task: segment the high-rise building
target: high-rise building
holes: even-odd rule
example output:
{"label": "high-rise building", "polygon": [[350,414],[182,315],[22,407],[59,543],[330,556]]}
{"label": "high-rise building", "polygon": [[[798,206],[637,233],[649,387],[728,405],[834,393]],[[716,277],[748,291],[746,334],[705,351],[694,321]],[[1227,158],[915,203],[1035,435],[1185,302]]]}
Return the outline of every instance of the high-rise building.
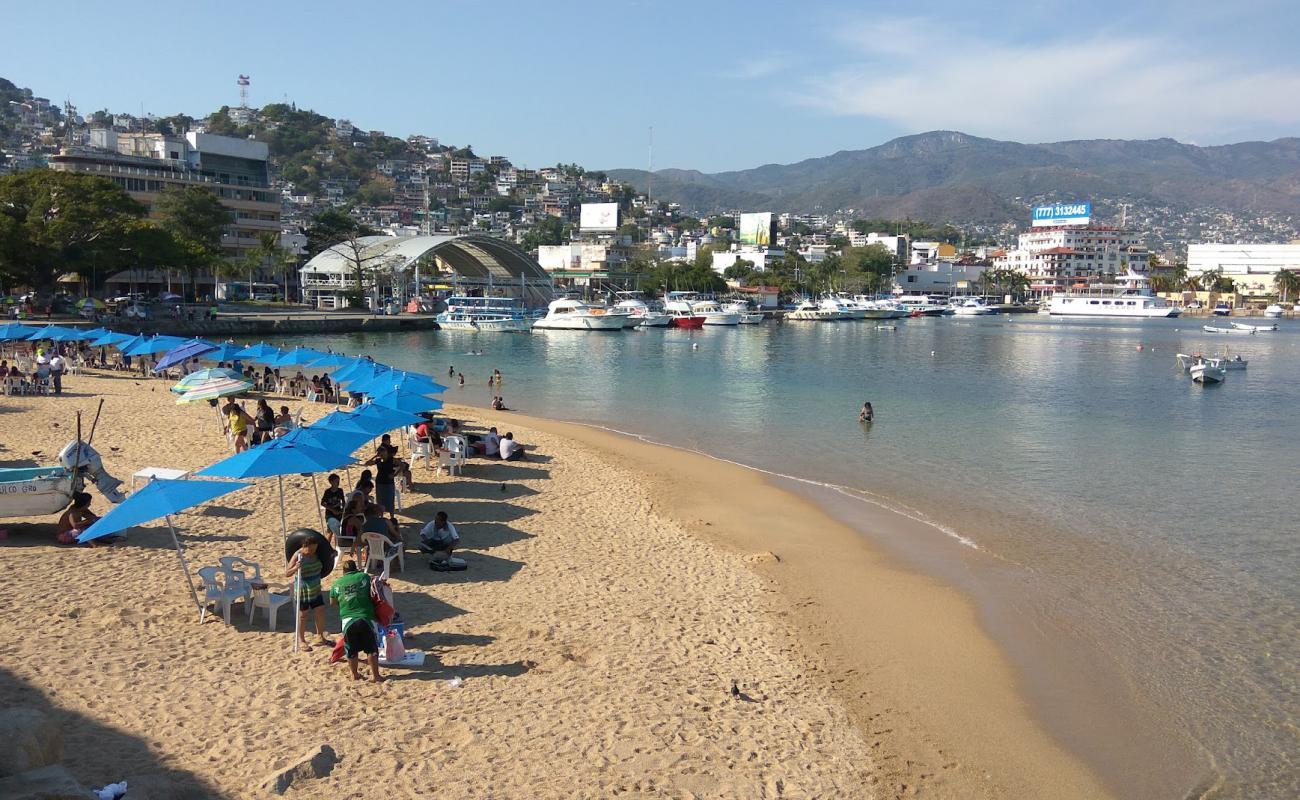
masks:
{"label": "high-rise building", "polygon": [[169,188],[195,185],[210,188],[232,213],[233,219],[221,241],[225,255],[234,257],[259,246],[258,234],[269,231],[279,237],[281,230],[281,204],[279,194],[270,188],[267,143],[195,132],[179,136],[156,133],[122,133],[111,130],[91,130],[89,146],[66,147],[49,159],[50,168],[57,170],[97,175],[114,180],[134,198],[152,208],[160,193]]}
{"label": "high-rise building", "polygon": [[1060,225],[1037,227],[1019,235],[1017,247],[995,258],[994,267],[1015,269],[1027,276],[1033,292],[1048,293],[1065,290],[1076,284],[1107,283],[1130,272],[1146,274],[1151,256],[1135,232],[1107,226],[1090,226]]}

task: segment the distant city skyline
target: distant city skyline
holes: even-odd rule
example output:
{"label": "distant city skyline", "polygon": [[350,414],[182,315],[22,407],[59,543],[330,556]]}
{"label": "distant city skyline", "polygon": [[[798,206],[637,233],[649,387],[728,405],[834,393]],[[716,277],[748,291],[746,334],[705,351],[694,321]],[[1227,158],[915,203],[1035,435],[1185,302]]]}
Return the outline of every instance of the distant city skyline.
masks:
{"label": "distant city skyline", "polygon": [[1269,0],[1232,6],[1155,3],[1004,3],[999,11],[943,0],[926,5],[923,16],[901,16],[885,3],[822,3],[803,8],[762,0],[705,4],[630,2],[412,4],[401,9],[335,2],[192,5],[184,15],[122,13],[122,6],[66,2],[57,21],[36,4],[9,7],[0,75],[58,103],[69,98],[84,115],[103,107],[116,112],[202,115],[239,101],[237,75],[251,75],[250,105],[287,102],[392,135],[425,134],[534,167],[572,161],[593,169],[646,166],[649,129],[654,128],[654,166],[718,171],[781,163],[873,146],[900,135],[941,128],[1027,143],[1082,138],[1172,138],[1203,145],[1300,135],[1300,55],[1290,39],[1300,20],[1295,4]]}

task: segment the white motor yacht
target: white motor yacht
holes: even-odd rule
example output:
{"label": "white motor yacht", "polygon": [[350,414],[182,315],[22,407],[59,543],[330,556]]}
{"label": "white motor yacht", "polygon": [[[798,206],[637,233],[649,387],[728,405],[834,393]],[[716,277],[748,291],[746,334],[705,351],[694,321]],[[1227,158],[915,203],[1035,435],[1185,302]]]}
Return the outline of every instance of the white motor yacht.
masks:
{"label": "white motor yacht", "polygon": [[826,309],[811,300],[805,299],[797,305],[795,309],[787,313],[786,319],[793,321],[832,321],[842,319],[838,312]]}
{"label": "white motor yacht", "polygon": [[589,306],[581,300],[564,298],[552,301],[549,305],[546,315],[533,323],[533,329],[554,330],[589,330],[596,331],[623,330],[627,314],[611,313],[607,309]]}
{"label": "white motor yacht", "polygon": [[993,315],[997,312],[978,299],[974,298],[969,298],[964,301],[954,306],[954,314],[960,316],[978,316]]}
{"label": "white motor yacht", "polygon": [[823,309],[833,312],[838,315],[836,319],[864,319],[867,311],[837,296],[829,295],[822,298],[819,302],[819,306]]}
{"label": "white motor yacht", "polygon": [[1285,310],[1280,304],[1271,304],[1265,308],[1263,313],[1266,318],[1277,319],[1282,317]]}
{"label": "white motor yacht", "polygon": [[434,318],[441,329],[460,330],[510,332],[528,332],[532,326],[519,299],[510,297],[490,297],[452,296],[447,299],[447,309]]}
{"label": "white motor yacht", "polygon": [[668,327],[671,321],[671,317],[663,312],[654,311],[635,292],[620,292],[616,295],[621,299],[614,307],[614,311],[625,311],[636,322],[628,327]]}
{"label": "white motor yacht", "polygon": [[752,310],[748,303],[743,301],[735,301],[722,306],[723,310],[732,313],[738,314],[740,324],[759,324],[763,322],[764,318],[764,314],[760,311],[756,311]]}

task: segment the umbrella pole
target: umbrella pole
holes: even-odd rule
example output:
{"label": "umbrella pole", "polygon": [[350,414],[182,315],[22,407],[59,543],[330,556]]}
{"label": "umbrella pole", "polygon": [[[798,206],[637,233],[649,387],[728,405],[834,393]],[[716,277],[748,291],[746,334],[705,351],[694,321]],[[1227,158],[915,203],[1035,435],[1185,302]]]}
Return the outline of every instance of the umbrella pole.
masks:
{"label": "umbrella pole", "polygon": [[283,476],[277,476],[279,492],[280,507],[282,524],[282,536],[287,539],[287,526],[283,486]]}
{"label": "umbrella pole", "polygon": [[299,563],[299,568],[295,575],[293,599],[293,607],[295,622],[294,639],[292,647],[292,652],[298,652],[300,648],[299,642],[302,637],[302,614],[299,600],[301,588],[301,559]]}
{"label": "umbrella pole", "polygon": [[165,516],[166,521],[177,552],[178,559],[186,579],[187,584],[190,589],[196,607],[202,616],[203,604],[199,601],[188,566],[186,561],[170,515]]}
{"label": "umbrella pole", "polygon": [[[325,522],[323,507],[317,501],[318,511],[321,527],[321,531],[324,535],[328,533],[328,529]],[[318,490],[318,486],[314,472],[311,476],[313,491],[313,498],[319,498],[320,494]]]}

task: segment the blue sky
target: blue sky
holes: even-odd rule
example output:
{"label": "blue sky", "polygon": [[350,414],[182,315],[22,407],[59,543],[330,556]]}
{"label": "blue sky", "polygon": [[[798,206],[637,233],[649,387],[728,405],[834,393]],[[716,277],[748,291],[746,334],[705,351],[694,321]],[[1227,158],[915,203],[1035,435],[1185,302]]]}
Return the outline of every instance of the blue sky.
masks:
{"label": "blue sky", "polygon": [[737,169],[869,147],[899,135],[940,128],[1021,141],[1169,136],[1200,145],[1300,135],[1299,2],[1051,2],[995,4],[938,0],[923,4],[607,0],[603,2],[278,2],[194,2],[174,5],[80,2],[4,4],[0,75],[59,102],[67,96],[84,113],[97,109],[200,114],[238,101],[236,74],[251,74],[254,105],[284,100],[396,136],[421,132],[534,167],[572,160],[592,168],[645,167],[649,127],[653,127],[655,168]]}

